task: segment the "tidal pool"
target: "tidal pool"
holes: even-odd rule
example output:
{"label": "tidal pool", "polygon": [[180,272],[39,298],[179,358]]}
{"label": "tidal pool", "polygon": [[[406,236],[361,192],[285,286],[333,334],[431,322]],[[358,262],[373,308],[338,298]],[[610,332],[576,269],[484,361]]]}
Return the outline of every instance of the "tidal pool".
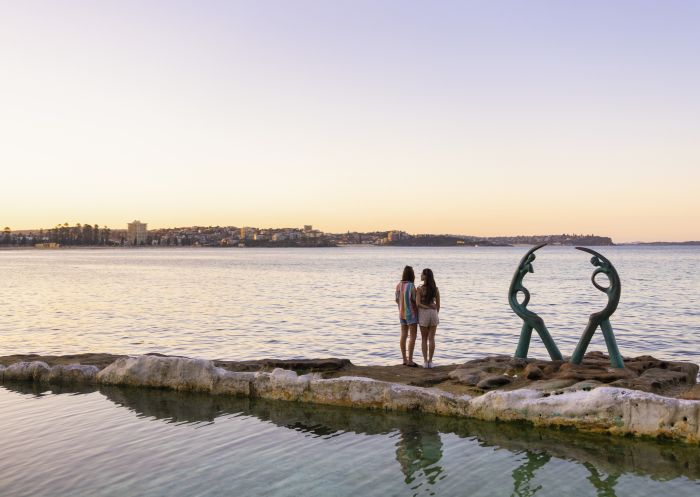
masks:
{"label": "tidal pool", "polygon": [[0,495],[5,496],[295,496],[501,496],[650,496],[654,495],[695,496],[700,495],[700,448],[691,445],[585,434],[506,423],[495,423],[413,414],[376,412],[302,404],[188,394],[160,390],[111,387],[45,391],[29,384],[0,386]]}

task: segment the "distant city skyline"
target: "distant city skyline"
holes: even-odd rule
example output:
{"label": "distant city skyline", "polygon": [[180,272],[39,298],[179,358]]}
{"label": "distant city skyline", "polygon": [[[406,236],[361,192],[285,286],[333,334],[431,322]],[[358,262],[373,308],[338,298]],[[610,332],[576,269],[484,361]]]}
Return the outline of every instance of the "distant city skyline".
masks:
{"label": "distant city skyline", "polygon": [[[110,233],[127,232],[126,240],[134,238],[144,242],[148,232],[161,232],[171,230],[192,230],[199,229],[208,231],[214,228],[229,229],[234,229],[240,233],[241,238],[248,238],[243,233],[274,232],[282,232],[287,230],[328,235],[342,235],[346,233],[366,234],[373,233],[388,233],[390,241],[393,233],[400,236],[406,235],[410,237],[433,236],[466,237],[486,238],[491,239],[523,237],[527,238],[548,237],[552,236],[557,237],[568,235],[578,237],[608,238],[614,242],[614,238],[602,233],[589,232],[589,233],[566,230],[558,233],[554,232],[548,233],[504,233],[492,235],[478,235],[471,233],[428,232],[411,232],[399,227],[386,227],[374,230],[349,230],[345,229],[336,231],[320,229],[315,225],[307,224],[294,226],[290,225],[278,226],[266,225],[256,226],[244,223],[177,225],[146,228],[149,223],[143,223],[139,220],[134,220],[125,226],[94,223],[86,223],[82,226],[96,227],[102,230],[107,229]],[[63,227],[72,228],[83,224],[64,222],[47,227],[27,228],[17,229],[0,223],[0,231],[9,229],[11,233],[30,234],[38,235],[42,231],[46,232]],[[653,241],[664,242],[698,242],[698,239],[678,240],[659,240]],[[618,243],[645,242],[641,240],[625,241],[616,241]]]}
{"label": "distant city skyline", "polygon": [[115,229],[141,218],[153,228],[201,225],[301,226],[309,222],[328,232],[400,229],[415,233],[445,233],[487,236],[576,232],[603,234],[619,242],[700,239],[700,67],[698,63],[700,3],[692,1],[445,1],[233,2],[105,2],[9,2],[0,7],[2,77],[0,81],[0,162],[1,168],[0,223],[16,229],[51,228],[58,218],[71,223],[98,220]]}
{"label": "distant city skyline", "polygon": [[[496,237],[478,237],[467,235],[416,233],[412,234],[401,230],[385,230],[373,232],[357,232],[327,233],[308,225],[300,227],[202,226],[168,228],[147,230],[147,224],[136,220],[127,224],[127,229],[115,229],[90,223],[71,225],[64,223],[49,229],[14,231],[6,226],[0,233],[0,246],[4,248],[53,248],[83,246],[99,246],[214,247],[237,248],[254,247],[333,247],[351,245],[416,246],[447,247],[462,246],[486,246],[535,245],[539,244],[600,246],[615,244],[610,237],[587,234],[553,234],[533,236],[523,235]],[[698,245],[700,241],[690,244]]]}

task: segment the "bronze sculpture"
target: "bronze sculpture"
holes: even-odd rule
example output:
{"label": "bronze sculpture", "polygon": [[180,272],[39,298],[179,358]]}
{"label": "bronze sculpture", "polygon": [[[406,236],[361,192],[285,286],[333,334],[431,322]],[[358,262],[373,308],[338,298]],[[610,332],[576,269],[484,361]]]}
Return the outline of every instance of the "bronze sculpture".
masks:
{"label": "bronze sculpture", "polygon": [[[546,245],[546,243],[536,246],[528,251],[522,258],[514,275],[509,290],[509,303],[514,312],[523,320],[519,342],[516,350],[515,357],[522,358],[527,358],[533,328],[538,332],[552,360],[562,360],[562,356],[559,350],[546,327],[545,323],[541,317],[535,313],[526,308],[530,300],[530,294],[523,284],[524,277],[529,273],[535,272],[532,264],[536,257],[534,252],[542,247]],[[523,293],[524,298],[522,303],[518,302],[518,293]]]}
{"label": "bronze sculpture", "polygon": [[[621,282],[617,271],[609,260],[594,250],[583,247],[576,247],[576,249],[592,254],[591,264],[597,267],[592,274],[591,281],[598,290],[606,293],[609,302],[604,309],[590,315],[589,321],[571,358],[571,363],[580,364],[596,328],[600,325],[608,351],[612,368],[624,368],[624,362],[618,348],[609,319],[617,308],[621,293]],[[607,276],[610,284],[606,287],[601,286],[596,280],[597,274],[603,274]]]}
{"label": "bronze sculpture", "polygon": [[[570,360],[571,364],[580,364],[592,337],[599,325],[602,330],[610,358],[611,366],[617,368],[624,368],[624,362],[618,348],[609,319],[617,308],[620,299],[621,289],[621,282],[617,271],[609,260],[594,250],[583,247],[575,248],[592,254],[591,263],[596,267],[591,278],[593,285],[608,296],[608,303],[604,309],[590,315],[588,323]],[[529,273],[534,272],[533,263],[536,251],[547,244],[543,243],[532,248],[523,256],[514,275],[509,289],[508,300],[512,309],[523,321],[518,345],[514,357],[526,359],[531,339],[532,329],[536,330],[540,336],[552,360],[562,360],[562,356],[541,317],[527,308],[530,298],[530,294],[523,284],[524,277]],[[606,275],[609,281],[609,286],[605,287],[600,285],[595,279],[600,274]],[[518,302],[518,294],[523,294],[523,302]]]}

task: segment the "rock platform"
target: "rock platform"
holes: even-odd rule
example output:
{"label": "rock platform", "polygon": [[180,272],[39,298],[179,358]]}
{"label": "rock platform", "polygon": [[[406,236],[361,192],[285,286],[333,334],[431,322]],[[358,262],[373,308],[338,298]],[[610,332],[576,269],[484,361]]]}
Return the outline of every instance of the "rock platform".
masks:
{"label": "rock platform", "polygon": [[605,355],[593,352],[586,355],[582,365],[576,366],[563,361],[522,360],[506,356],[494,356],[427,370],[402,366],[356,366],[346,359],[261,360],[257,361],[215,361],[151,354],[139,356],[120,356],[108,354],[85,354],[69,356],[0,356],[0,383],[27,382],[62,385],[116,385],[165,389],[342,406],[401,411],[414,410],[433,414],[490,420],[525,421],[537,426],[571,427],[584,431],[676,439],[690,443],[700,443],[700,391],[696,382],[698,366],[690,363],[663,361],[647,356],[626,359],[624,370],[611,368]]}

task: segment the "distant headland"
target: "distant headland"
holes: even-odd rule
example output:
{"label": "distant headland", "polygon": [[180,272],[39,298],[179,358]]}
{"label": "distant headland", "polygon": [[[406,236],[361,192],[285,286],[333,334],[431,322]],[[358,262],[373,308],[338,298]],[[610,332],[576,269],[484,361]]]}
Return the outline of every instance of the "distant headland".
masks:
{"label": "distant headland", "polygon": [[71,227],[67,222],[49,229],[15,230],[5,227],[0,236],[0,247],[26,247],[49,248],[89,246],[103,246],[210,247],[332,247],[358,245],[424,247],[503,247],[547,243],[551,245],[566,245],[608,246],[614,244],[610,237],[590,234],[528,235],[486,237],[446,234],[411,234],[401,230],[393,230],[366,232],[325,233],[308,224],[300,228],[268,228],[223,226],[202,226],[148,229],[146,223],[134,221],[124,229],[113,229],[95,224],[77,224]]}
{"label": "distant headland", "polygon": [[700,246],[700,240],[693,241],[673,242],[664,241],[648,242],[640,242],[622,243],[617,245],[633,245],[640,246],[638,245],[647,246],[670,246],[674,245],[693,246]]}

